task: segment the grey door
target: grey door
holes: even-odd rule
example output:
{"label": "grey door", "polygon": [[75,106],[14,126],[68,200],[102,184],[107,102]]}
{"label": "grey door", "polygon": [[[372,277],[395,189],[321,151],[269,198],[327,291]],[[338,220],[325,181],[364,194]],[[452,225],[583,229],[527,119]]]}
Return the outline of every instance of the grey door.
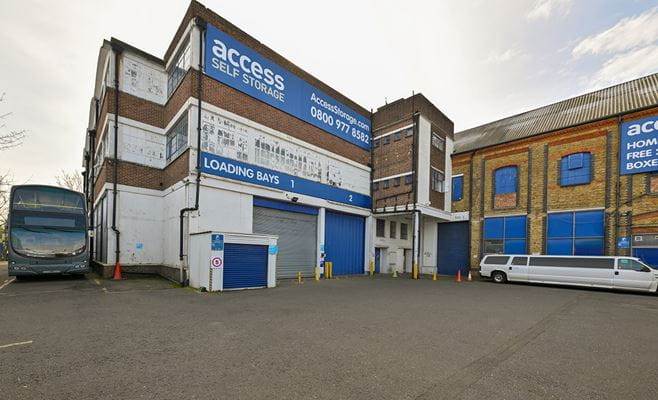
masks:
{"label": "grey door", "polygon": [[277,278],[295,278],[300,271],[304,277],[313,277],[316,260],[317,215],[312,215],[281,210],[254,206],[253,210],[253,232],[257,234],[278,235],[278,249],[276,271]]}

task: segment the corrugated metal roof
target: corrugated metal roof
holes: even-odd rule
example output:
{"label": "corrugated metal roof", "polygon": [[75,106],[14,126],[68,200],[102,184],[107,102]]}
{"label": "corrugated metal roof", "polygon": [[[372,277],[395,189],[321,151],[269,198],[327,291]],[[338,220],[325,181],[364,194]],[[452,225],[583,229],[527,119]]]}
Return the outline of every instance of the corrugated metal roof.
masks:
{"label": "corrugated metal roof", "polygon": [[460,153],[499,144],[601,119],[609,117],[658,104],[658,73],[569,99],[510,117],[459,132],[455,134],[455,153]]}

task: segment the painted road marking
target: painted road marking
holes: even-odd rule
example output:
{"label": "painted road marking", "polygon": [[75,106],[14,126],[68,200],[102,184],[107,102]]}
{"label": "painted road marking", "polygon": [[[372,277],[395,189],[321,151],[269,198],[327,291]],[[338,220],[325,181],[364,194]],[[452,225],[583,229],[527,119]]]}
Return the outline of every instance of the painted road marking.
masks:
{"label": "painted road marking", "polygon": [[12,279],[7,280],[1,285],[0,286],[0,290],[1,290],[5,287],[7,286],[14,281],[15,281],[16,278],[12,278]]}
{"label": "painted road marking", "polygon": [[0,345],[0,349],[3,348],[7,348],[17,346],[32,344],[34,342],[31,340],[28,341],[12,343],[4,345]]}
{"label": "painted road marking", "polygon": [[96,285],[100,286],[101,284],[100,280],[96,278],[94,278],[94,283],[95,281]]}

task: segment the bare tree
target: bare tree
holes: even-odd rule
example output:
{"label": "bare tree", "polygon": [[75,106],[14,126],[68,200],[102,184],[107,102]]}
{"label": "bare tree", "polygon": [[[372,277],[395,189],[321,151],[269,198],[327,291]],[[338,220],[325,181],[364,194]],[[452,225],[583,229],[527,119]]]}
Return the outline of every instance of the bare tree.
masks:
{"label": "bare tree", "polygon": [[64,187],[75,191],[82,192],[84,184],[82,174],[79,172],[74,170],[72,173],[68,173],[62,169],[60,175],[56,176],[55,178],[58,186]]}
{"label": "bare tree", "polygon": [[[18,146],[22,144],[24,137],[25,139],[26,131],[24,130],[12,130],[8,128],[6,122],[8,118],[13,112],[5,112],[0,109],[0,151],[10,148]],[[4,102],[5,93],[3,92],[0,96],[0,103]]]}
{"label": "bare tree", "polygon": [[0,173],[0,242],[2,251],[0,251],[0,260],[2,260],[4,256],[3,252],[7,250],[7,232],[6,234],[8,212],[9,204],[9,191],[11,184],[10,179],[7,173],[3,174]]}

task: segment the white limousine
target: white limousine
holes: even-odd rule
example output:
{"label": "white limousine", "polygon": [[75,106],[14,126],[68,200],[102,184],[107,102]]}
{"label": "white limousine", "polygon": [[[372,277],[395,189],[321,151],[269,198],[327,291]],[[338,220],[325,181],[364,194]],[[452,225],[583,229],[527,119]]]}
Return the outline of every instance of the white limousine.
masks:
{"label": "white limousine", "polygon": [[497,283],[504,283],[510,281],[582,286],[630,290],[658,292],[658,270],[648,266],[636,258],[612,256],[544,256],[512,255],[485,255],[480,264],[480,275],[491,279]]}

